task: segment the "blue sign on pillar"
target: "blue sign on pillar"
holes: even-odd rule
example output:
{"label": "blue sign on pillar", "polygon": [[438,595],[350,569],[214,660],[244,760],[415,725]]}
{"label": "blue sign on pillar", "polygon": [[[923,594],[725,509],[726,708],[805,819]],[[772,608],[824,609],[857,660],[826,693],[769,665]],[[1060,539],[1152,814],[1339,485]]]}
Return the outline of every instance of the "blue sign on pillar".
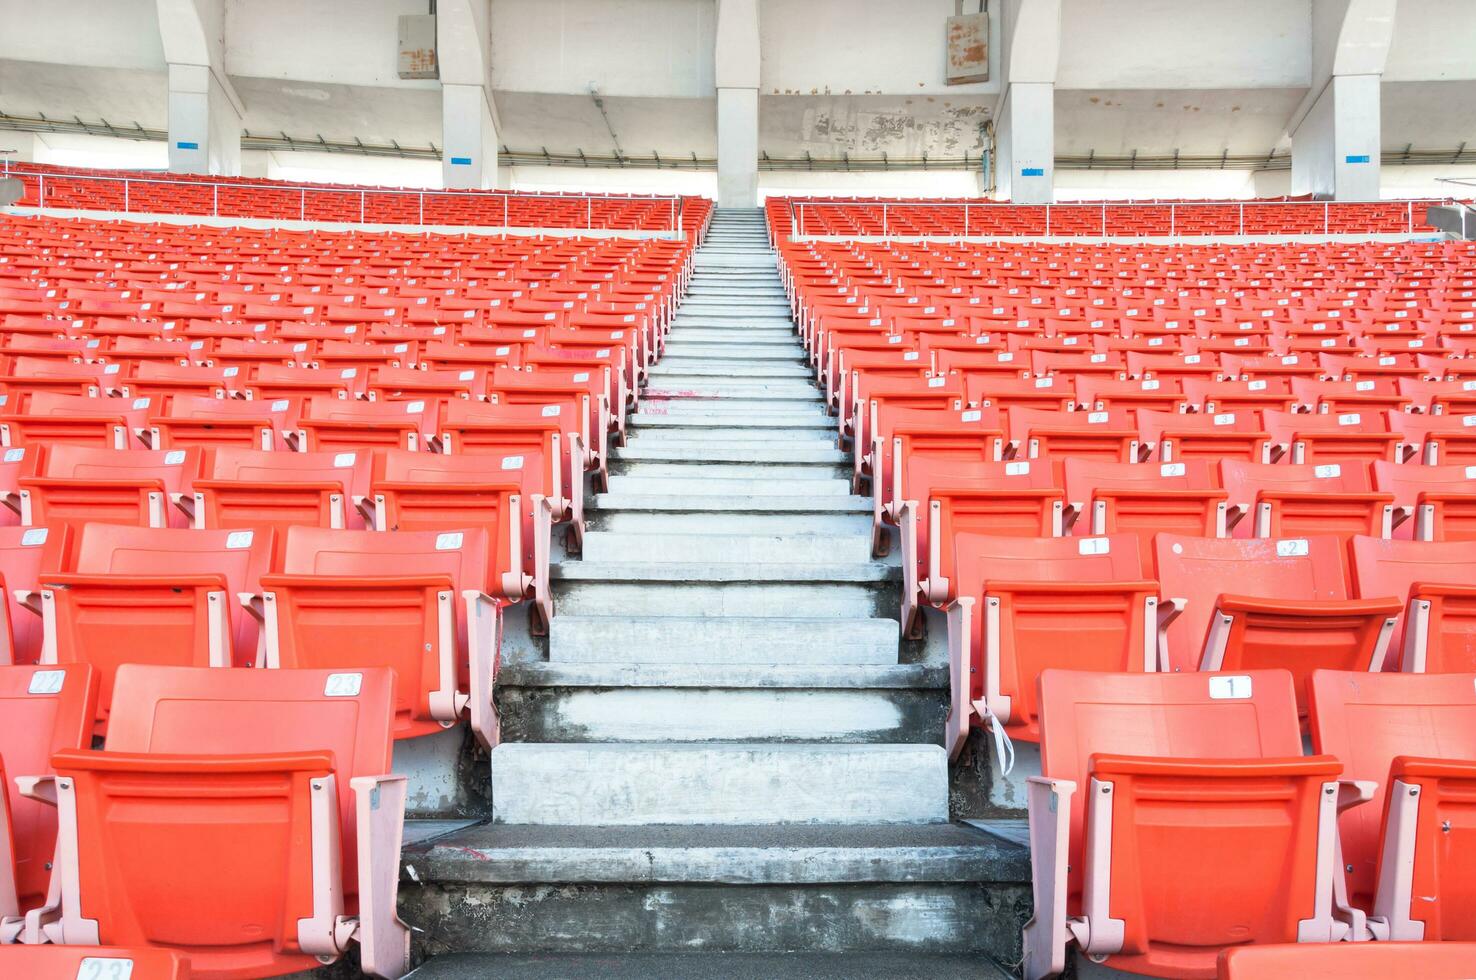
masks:
{"label": "blue sign on pillar", "polygon": [[1044,176],[1044,169],[1039,167],[1026,167],[1021,169],[1021,176],[1026,177],[1040,177]]}
{"label": "blue sign on pillar", "polygon": [[190,141],[177,141],[176,146],[177,149],[186,150],[198,150],[199,146],[198,142]]}
{"label": "blue sign on pillar", "polygon": [[451,165],[458,166],[470,166],[472,163],[472,158],[468,157],[458,157],[452,156],[449,161]]}
{"label": "blue sign on pillar", "polygon": [[1366,164],[1370,162],[1370,156],[1367,154],[1359,154],[1355,155],[1351,154],[1345,157],[1345,163],[1350,164]]}

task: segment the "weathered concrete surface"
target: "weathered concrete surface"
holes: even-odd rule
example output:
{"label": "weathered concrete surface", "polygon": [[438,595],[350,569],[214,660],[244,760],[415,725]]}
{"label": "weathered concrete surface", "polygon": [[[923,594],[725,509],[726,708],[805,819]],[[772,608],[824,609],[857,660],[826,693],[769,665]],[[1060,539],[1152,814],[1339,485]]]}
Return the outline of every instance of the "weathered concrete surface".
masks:
{"label": "weathered concrete surface", "polygon": [[946,715],[946,698],[941,690],[870,688],[794,689],[775,688],[727,689],[703,687],[503,688],[498,699],[504,739],[535,742],[726,741],[886,743],[940,741]]}
{"label": "weathered concrete surface", "polygon": [[635,884],[490,884],[437,883],[401,885],[400,914],[417,932],[417,948],[421,956],[453,951],[592,953],[596,952],[699,951],[773,952],[778,951],[843,952],[861,950],[986,953],[1007,964],[1020,961],[1020,931],[1030,912],[1030,890],[1026,883],[880,883],[793,885]]}
{"label": "weathered concrete surface", "polygon": [[947,820],[947,758],[939,746],[908,744],[781,744],[747,743],[714,745],[675,743],[599,744],[502,743],[491,752],[494,819],[499,823],[577,826],[668,824],[828,823],[922,823]]}
{"label": "weathered concrete surface", "polygon": [[868,951],[844,954],[784,953],[695,953],[576,955],[450,954],[433,958],[406,980],[563,980],[711,980],[939,980],[942,976],[962,980],[1006,980],[1015,975],[985,955],[932,954]]}
{"label": "weathered concrete surface", "polygon": [[566,613],[554,618],[549,631],[549,657],[552,662],[675,663],[736,663],[769,664],[817,663],[885,665],[897,663],[899,642],[897,622],[884,619],[834,619],[794,617],[686,617],[668,616],[586,617]]}

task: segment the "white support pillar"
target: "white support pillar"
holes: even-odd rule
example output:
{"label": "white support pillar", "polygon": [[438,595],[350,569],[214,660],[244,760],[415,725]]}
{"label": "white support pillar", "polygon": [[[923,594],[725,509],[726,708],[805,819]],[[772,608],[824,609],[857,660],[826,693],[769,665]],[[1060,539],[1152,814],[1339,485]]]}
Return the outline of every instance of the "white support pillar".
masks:
{"label": "white support pillar", "polygon": [[718,207],[750,208],[757,206],[758,142],[758,95],[760,64],[758,0],[718,0],[715,53],[715,75],[717,102]]}
{"label": "white support pillar", "polygon": [[1341,201],[1378,201],[1380,194],[1381,122],[1381,79],[1393,33],[1397,0],[1314,0],[1313,35],[1314,83],[1287,127],[1292,143],[1291,193]]}
{"label": "white support pillar", "polygon": [[442,158],[443,186],[452,189],[487,189],[508,186],[498,161],[498,120],[491,82],[490,25],[490,0],[441,0],[437,8],[437,58],[442,88]]}
{"label": "white support pillar", "polygon": [[1023,204],[1044,204],[1054,202],[1054,89],[1059,59],[1061,24],[1061,0],[1016,0],[1003,6],[1002,17],[1003,84],[994,113],[996,197]]}
{"label": "white support pillar", "polygon": [[241,160],[240,140],[244,107],[225,72],[224,0],[155,0],[163,51],[168,67],[169,169],[173,172],[235,176],[240,174]]}

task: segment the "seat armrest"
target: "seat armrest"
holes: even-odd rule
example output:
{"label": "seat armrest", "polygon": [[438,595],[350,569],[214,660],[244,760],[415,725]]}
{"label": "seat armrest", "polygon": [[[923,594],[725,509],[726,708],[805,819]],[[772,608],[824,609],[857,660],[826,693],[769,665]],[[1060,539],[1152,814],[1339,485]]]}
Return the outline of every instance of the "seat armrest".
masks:
{"label": "seat armrest", "polygon": [[411,938],[409,929],[397,916],[397,900],[405,806],[409,781],[404,775],[355,776],[350,782],[355,802],[358,832],[357,841],[359,912],[356,934],[360,947],[361,967],[365,974],[394,980],[408,972]]}
{"label": "seat armrest", "polygon": [[1071,800],[1077,789],[1075,781],[1036,776],[1027,778],[1028,828],[1032,871],[1033,915],[1024,928],[1024,978],[1032,980],[1056,976],[1065,970],[1067,946],[1072,934],[1067,918],[1069,843]]}
{"label": "seat armrest", "polygon": [[469,708],[472,731],[482,745],[490,749],[500,743],[499,720],[494,699],[496,678],[500,665],[500,648],[502,625],[502,601],[476,590],[466,590],[462,594],[466,609],[470,679],[469,690]]}
{"label": "seat armrest", "polygon": [[1219,597],[1216,604],[1221,611],[1229,613],[1254,613],[1293,617],[1344,617],[1352,615],[1374,615],[1395,616],[1403,609],[1400,600],[1392,598],[1330,600],[1311,600],[1281,599],[1224,594]]}

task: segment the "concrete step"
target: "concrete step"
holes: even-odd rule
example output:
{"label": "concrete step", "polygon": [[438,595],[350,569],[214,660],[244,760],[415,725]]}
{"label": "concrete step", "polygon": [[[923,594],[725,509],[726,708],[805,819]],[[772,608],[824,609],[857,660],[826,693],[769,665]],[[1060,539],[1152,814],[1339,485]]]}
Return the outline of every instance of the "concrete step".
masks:
{"label": "concrete step", "polygon": [[873,504],[869,498],[851,495],[762,495],[719,497],[667,494],[633,494],[606,493],[595,495],[592,512],[625,511],[655,513],[748,513],[763,516],[786,514],[818,515],[823,514],[851,514],[871,516]]}
{"label": "concrete step", "polygon": [[[831,576],[805,580],[757,580],[738,565],[697,566],[705,574],[703,579],[685,579],[675,569],[693,567],[684,565],[657,569],[635,563],[622,564],[619,578],[607,571],[588,577],[560,577],[553,583],[557,618],[569,615],[608,616],[735,616],[740,617],[885,618],[899,614],[894,584],[886,581],[846,581]],[[737,578],[713,579],[713,569],[735,569]],[[631,573],[636,569],[650,573],[650,577],[638,578]]]}
{"label": "concrete step", "polygon": [[435,824],[409,824],[400,894],[401,914],[418,928],[418,947],[429,952],[480,950],[504,955],[437,956],[412,975],[418,980],[469,980],[473,978],[699,980],[802,977],[806,980],[935,980],[940,976],[999,979],[988,958],[1018,962],[1021,927],[1029,913],[1029,857],[1022,845],[975,828],[950,824],[890,825],[623,827],[600,828],[485,824],[437,834]]}
{"label": "concrete step", "polygon": [[813,374],[808,365],[800,362],[776,361],[744,365],[702,358],[673,356],[669,354],[651,368],[650,374],[653,381],[671,376],[682,377],[716,377],[745,380],[802,379],[807,383],[812,383]]}
{"label": "concrete step", "polygon": [[828,512],[811,510],[786,512],[743,511],[735,512],[678,510],[650,511],[626,509],[586,509],[588,532],[605,531],[632,534],[766,534],[790,536],[812,534],[869,537],[873,521],[869,513]]}
{"label": "concrete step", "polygon": [[820,399],[813,397],[796,399],[727,397],[723,398],[705,398],[688,396],[672,398],[645,397],[640,400],[638,411],[653,416],[702,416],[717,420],[732,418],[784,416],[797,418],[828,417]]}
{"label": "concrete step", "polygon": [[796,485],[789,481],[826,481],[845,478],[851,473],[851,467],[845,463],[785,461],[763,463],[692,460],[652,460],[623,463],[611,469],[614,475],[645,479],[657,478],[679,480],[751,480],[783,482],[785,487]]}
{"label": "concrete step", "polygon": [[716,442],[725,442],[734,444],[769,443],[780,443],[788,447],[820,448],[825,447],[833,448],[836,444],[836,431],[833,425],[828,429],[792,429],[781,432],[773,429],[749,427],[741,428],[667,428],[649,427],[642,431],[633,432],[628,444],[674,449],[697,448]]}
{"label": "concrete step", "polygon": [[665,375],[658,382],[649,384],[641,394],[645,400],[669,400],[683,398],[701,399],[705,398],[764,399],[775,401],[822,401],[823,395],[815,386],[799,379],[791,381],[761,381],[757,383],[725,382],[711,377]]}
{"label": "concrete step", "polygon": [[941,746],[897,744],[734,744],[643,743],[539,744],[503,742],[491,751],[493,822],[581,827],[650,825],[837,824],[915,824],[948,820],[947,758]]}
{"label": "concrete step", "polygon": [[950,954],[867,950],[848,953],[761,953],[699,952],[517,955],[493,953],[452,953],[437,955],[413,972],[406,980],[480,980],[494,976],[502,980],[583,980],[592,976],[607,980],[850,980],[937,980],[940,976],[968,980],[1008,980],[1015,975],[980,953]]}
{"label": "concrete step", "polygon": [[740,464],[813,464],[849,467],[849,454],[833,447],[763,443],[758,445],[699,444],[697,448],[667,448],[648,445],[633,438],[626,446],[613,450],[613,460],[623,462],[735,463]]}
{"label": "concrete step", "polygon": [[779,344],[802,350],[792,329],[752,327],[741,329],[694,327],[684,327],[672,334],[669,342],[716,342],[734,344]]}
{"label": "concrete step", "polygon": [[822,478],[802,477],[779,479],[762,478],[751,476],[711,477],[660,475],[611,475],[609,491],[618,494],[652,493],[666,495],[760,496],[774,494],[806,496],[843,496],[851,494],[849,481],[839,477]]}
{"label": "concrete step", "polygon": [[[613,561],[565,561],[552,563],[551,575],[554,580],[612,583],[618,582],[675,584],[716,583],[817,583],[870,584],[900,581],[902,576],[899,566],[876,562],[795,562],[754,564],[742,563],[670,563],[660,566],[637,562]],[[683,615],[674,609],[670,614]]]}
{"label": "concrete step", "polygon": [[[654,410],[662,406],[641,404],[631,418],[632,424],[638,427],[701,429],[709,428],[724,429],[754,429],[785,430],[792,429],[834,433],[837,426],[836,421],[818,412],[812,414],[796,412],[780,415],[751,418],[740,423],[725,417],[679,416],[663,414]],[[703,433],[710,438],[716,438],[710,433]]]}
{"label": "concrete step", "polygon": [[550,623],[549,662],[660,663],[787,665],[802,664],[888,665],[897,663],[899,628],[897,620],[764,617],[697,617],[573,616],[560,614]]}
{"label": "concrete step", "polygon": [[787,534],[774,532],[764,533],[723,532],[695,533],[672,530],[663,532],[634,533],[622,531],[590,531],[585,534],[583,556],[585,560],[666,563],[789,562],[840,561],[866,562],[872,557],[870,535],[809,533]]}
{"label": "concrete step", "polygon": [[587,689],[700,689],[735,691],[766,689],[803,691],[906,690],[945,692],[948,686],[947,666],[942,660],[890,665],[754,664],[614,663],[558,663],[542,660],[504,664],[498,675],[498,688]]}
{"label": "concrete step", "polygon": [[668,343],[663,362],[668,358],[676,359],[683,364],[689,361],[724,362],[734,362],[738,365],[752,366],[771,361],[790,363],[800,363],[803,356],[801,349],[796,345],[740,345],[694,342],[672,339]]}

